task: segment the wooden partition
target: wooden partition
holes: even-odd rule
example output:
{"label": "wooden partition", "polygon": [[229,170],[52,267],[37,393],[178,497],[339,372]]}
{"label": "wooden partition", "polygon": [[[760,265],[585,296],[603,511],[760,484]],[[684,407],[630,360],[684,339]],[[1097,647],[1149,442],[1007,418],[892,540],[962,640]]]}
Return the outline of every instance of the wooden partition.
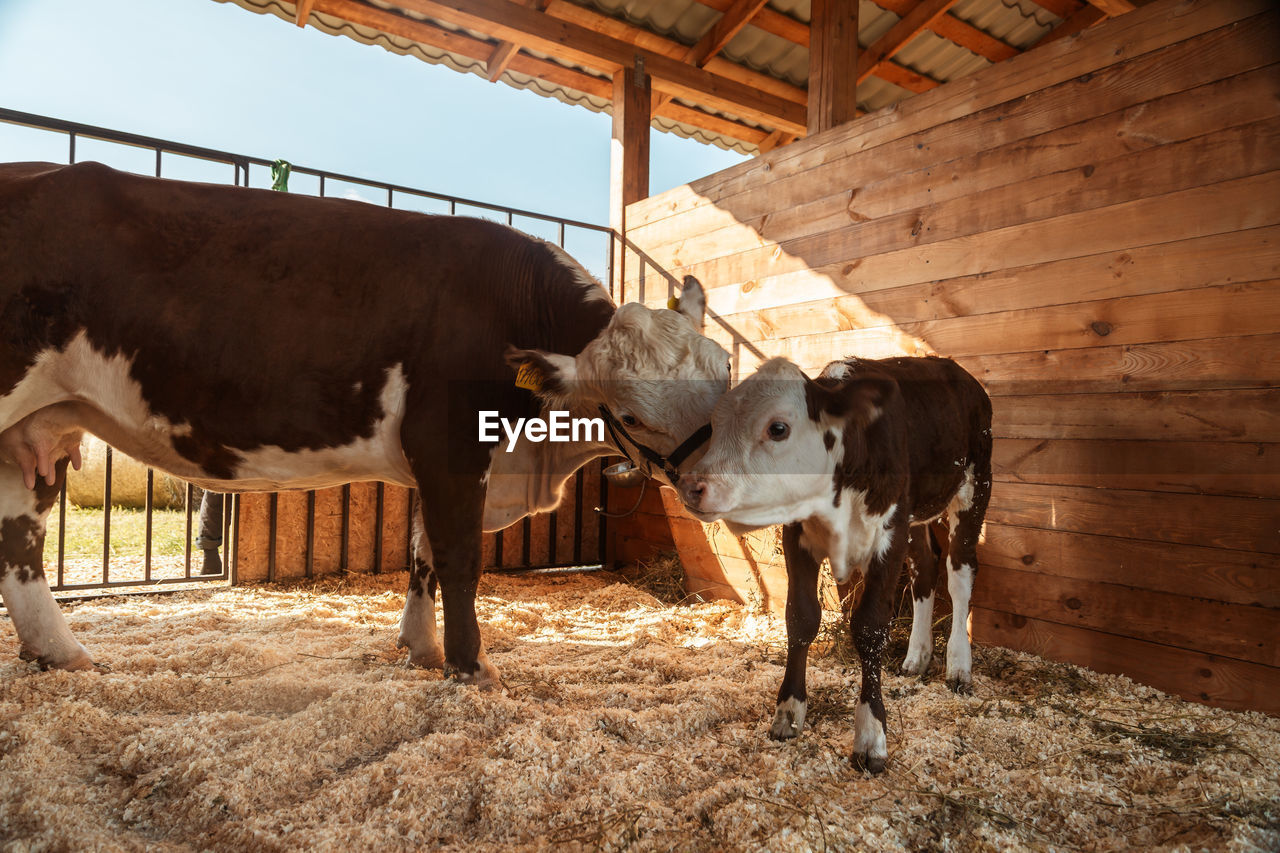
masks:
{"label": "wooden partition", "polygon": [[626,298],[662,304],[685,274],[697,275],[708,289],[712,335],[731,351],[739,378],[768,356],[785,355],[813,373],[834,357],[935,353],[953,357],[983,381],[995,400],[995,483],[974,597],[974,639],[1070,660],[1214,704],[1280,711],[1280,419],[1280,13],[1269,0],[1161,1],[856,121],[628,207]]}

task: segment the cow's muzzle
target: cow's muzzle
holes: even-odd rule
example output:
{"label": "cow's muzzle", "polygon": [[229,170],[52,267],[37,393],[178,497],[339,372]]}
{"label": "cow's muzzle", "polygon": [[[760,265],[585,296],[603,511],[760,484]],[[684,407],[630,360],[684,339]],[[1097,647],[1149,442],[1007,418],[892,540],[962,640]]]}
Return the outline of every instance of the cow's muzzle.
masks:
{"label": "cow's muzzle", "polygon": [[[604,404],[600,404],[599,409],[615,445],[631,464],[630,469],[620,465],[611,467],[605,471],[611,482],[621,485],[635,485],[632,475],[638,470],[646,477],[653,477],[655,470],[661,472],[673,487],[680,479],[679,466],[696,450],[708,441],[712,432],[711,423],[705,424],[688,437],[670,454],[665,456],[634,439],[622,424]],[[636,456],[627,450],[627,443],[634,448]]]}

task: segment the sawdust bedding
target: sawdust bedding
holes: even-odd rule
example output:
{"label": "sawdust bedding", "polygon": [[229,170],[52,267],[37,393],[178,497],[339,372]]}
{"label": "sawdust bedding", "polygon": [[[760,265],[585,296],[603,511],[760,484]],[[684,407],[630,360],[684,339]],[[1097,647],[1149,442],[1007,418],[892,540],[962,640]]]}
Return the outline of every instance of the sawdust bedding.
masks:
{"label": "sawdust bedding", "polygon": [[507,695],[456,686],[433,672],[406,670],[394,642],[406,576],[353,577],[298,587],[253,587],[90,602],[67,608],[73,630],[110,672],[42,673],[16,659],[12,625],[0,619],[0,846],[7,850],[758,850],[1107,850],[1152,849],[1274,850],[1280,847],[1280,720],[1257,714],[1229,713],[1184,702],[1128,681],[997,649],[976,649],[974,695],[952,696],[936,673],[927,683],[889,674],[890,768],[882,777],[863,776],[849,765],[858,666],[836,651],[811,656],[809,725],[799,741],[778,745],[766,737],[784,656],[782,622],[724,603],[671,606],[609,574],[485,579],[478,604],[485,642],[508,687]]}

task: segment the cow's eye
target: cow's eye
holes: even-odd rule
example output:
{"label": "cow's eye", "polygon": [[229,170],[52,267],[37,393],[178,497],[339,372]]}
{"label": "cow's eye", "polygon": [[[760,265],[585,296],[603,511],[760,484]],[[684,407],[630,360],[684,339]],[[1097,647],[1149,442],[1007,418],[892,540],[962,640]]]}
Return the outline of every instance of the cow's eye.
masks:
{"label": "cow's eye", "polygon": [[780,421],[774,421],[769,426],[767,431],[770,439],[774,441],[782,441],[788,438],[791,429],[787,423]]}
{"label": "cow's eye", "polygon": [[623,424],[628,427],[635,427],[639,425],[639,420],[630,414],[623,414],[620,419]]}

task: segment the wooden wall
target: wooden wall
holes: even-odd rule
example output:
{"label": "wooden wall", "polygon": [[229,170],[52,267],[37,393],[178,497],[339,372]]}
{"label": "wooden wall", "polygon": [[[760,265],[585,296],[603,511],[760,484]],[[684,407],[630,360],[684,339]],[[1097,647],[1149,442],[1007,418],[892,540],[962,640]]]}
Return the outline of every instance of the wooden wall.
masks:
{"label": "wooden wall", "polygon": [[982,380],[995,400],[996,480],[978,575],[972,629],[976,639],[1126,674],[1163,689],[1220,705],[1280,711],[1280,192],[1280,12],[1269,0],[1161,1],[856,121],[629,207],[627,245],[641,271],[625,283],[624,297],[660,305],[685,273],[697,275],[708,289],[713,335],[731,350],[739,378],[768,356],[786,355],[811,372],[835,357],[936,353],[953,357]]}

